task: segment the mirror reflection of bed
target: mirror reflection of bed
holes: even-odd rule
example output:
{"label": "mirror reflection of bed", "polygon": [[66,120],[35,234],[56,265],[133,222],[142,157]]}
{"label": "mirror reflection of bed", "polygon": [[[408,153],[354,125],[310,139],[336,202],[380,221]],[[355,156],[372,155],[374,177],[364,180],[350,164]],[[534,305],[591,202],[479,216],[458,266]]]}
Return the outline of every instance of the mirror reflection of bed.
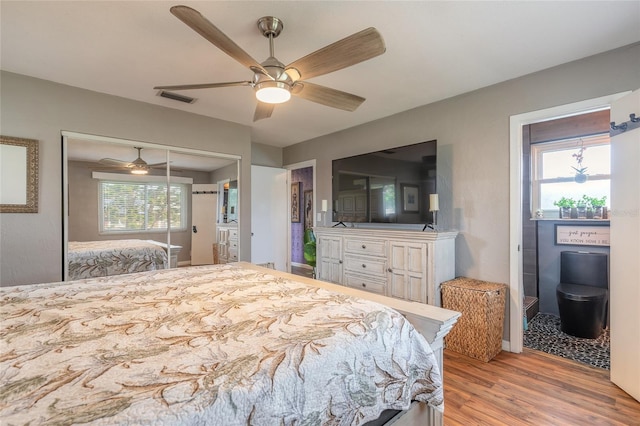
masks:
{"label": "mirror reflection of bed", "polygon": [[[65,279],[78,279],[162,269],[190,265],[194,257],[198,259],[198,264],[214,264],[212,248],[217,242],[217,226],[221,221],[216,200],[208,212],[201,213],[197,219],[193,217],[194,184],[212,186],[216,195],[219,181],[234,181],[236,205],[232,207],[236,218],[238,214],[237,199],[238,160],[234,158],[191,152],[183,148],[172,148],[144,143],[80,135],[66,138],[66,168],[69,212],[65,231],[67,247]],[[197,230],[212,226],[211,241],[192,246],[192,238]],[[167,172],[170,176],[170,190],[167,194]],[[144,174],[133,173],[140,168],[144,169]]]}

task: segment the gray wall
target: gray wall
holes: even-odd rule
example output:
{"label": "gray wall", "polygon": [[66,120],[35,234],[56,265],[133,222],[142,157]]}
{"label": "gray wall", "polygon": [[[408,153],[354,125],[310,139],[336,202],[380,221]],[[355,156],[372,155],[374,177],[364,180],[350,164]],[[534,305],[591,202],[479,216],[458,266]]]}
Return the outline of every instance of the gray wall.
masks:
{"label": "gray wall", "polygon": [[[62,278],[62,199],[61,134],[62,130],[189,148],[241,156],[241,181],[250,182],[251,147],[249,127],[189,113],[81,89],[3,71],[0,76],[2,84],[0,127],[3,135],[40,140],[40,159],[39,212],[35,214],[1,214],[0,219],[0,286],[56,281]],[[250,185],[246,185],[246,190],[241,193],[241,222],[250,224]],[[249,233],[240,231],[241,260],[249,260],[251,242]]]}
{"label": "gray wall", "polygon": [[283,163],[283,148],[271,146],[263,144],[256,143],[252,143],[252,164],[257,165],[271,167],[282,167]]}
{"label": "gray wall", "polygon": [[317,182],[316,199],[331,199],[331,161],[335,159],[428,140],[438,140],[437,185],[441,209],[438,216],[438,224],[444,228],[453,228],[460,231],[456,244],[456,274],[494,282],[509,283],[509,124],[510,116],[640,88],[640,42],[630,46],[580,60],[421,107],[349,129],[284,148],[284,165],[316,158]]}

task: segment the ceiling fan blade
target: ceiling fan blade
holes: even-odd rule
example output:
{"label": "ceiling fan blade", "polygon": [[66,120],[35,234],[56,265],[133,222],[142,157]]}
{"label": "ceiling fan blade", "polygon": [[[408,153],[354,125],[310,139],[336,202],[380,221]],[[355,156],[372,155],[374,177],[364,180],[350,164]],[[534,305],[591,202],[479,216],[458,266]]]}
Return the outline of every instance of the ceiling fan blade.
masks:
{"label": "ceiling fan blade", "polygon": [[275,105],[262,102],[258,102],[256,108],[253,121],[257,121],[263,119],[270,118],[274,109]]}
{"label": "ceiling fan blade", "polygon": [[266,75],[268,74],[261,65],[246,52],[202,15],[197,11],[189,7],[181,5],[171,7],[170,12],[187,25],[221,50],[248,68],[260,70]]}
{"label": "ceiling fan blade", "polygon": [[89,169],[96,172],[107,172],[126,171],[130,171],[130,168],[118,167],[93,167],[89,166]]}
{"label": "ceiling fan blade", "polygon": [[102,165],[113,167],[124,167],[122,168],[132,167],[132,163],[130,162],[116,159],[108,158],[104,158],[97,161]]}
{"label": "ceiling fan blade", "polygon": [[157,86],[153,89],[160,90],[184,90],[197,89],[216,88],[238,86],[251,86],[253,82],[247,81],[240,81],[236,82],[214,83],[194,84],[184,85],[162,86]]}
{"label": "ceiling fan blade", "polygon": [[[307,79],[336,71],[356,64],[379,55],[385,52],[386,48],[382,37],[376,29],[371,27],[354,34],[318,50],[289,64],[285,69],[295,69],[300,77],[297,78]],[[295,76],[296,72],[288,72],[289,75],[296,80]]]}
{"label": "ceiling fan blade", "polygon": [[292,94],[307,100],[331,107],[341,109],[347,111],[355,111],[366,99],[346,92],[344,92],[304,81],[298,81],[293,87]]}

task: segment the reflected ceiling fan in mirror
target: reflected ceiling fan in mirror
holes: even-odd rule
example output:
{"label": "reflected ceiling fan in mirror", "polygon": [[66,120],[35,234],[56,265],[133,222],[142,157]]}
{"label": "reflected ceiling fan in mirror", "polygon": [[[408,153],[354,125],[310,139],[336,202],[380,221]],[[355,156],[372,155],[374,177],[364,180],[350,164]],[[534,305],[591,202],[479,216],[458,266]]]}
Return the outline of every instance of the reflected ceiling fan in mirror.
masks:
{"label": "reflected ceiling fan in mirror", "polygon": [[133,147],[138,150],[138,157],[134,160],[130,162],[111,158],[104,158],[98,161],[104,167],[100,170],[117,170],[130,171],[131,174],[143,175],[147,174],[151,168],[158,168],[162,169],[166,168],[166,162],[161,163],[149,164],[141,158],[141,147]]}
{"label": "reflected ceiling fan in mirror", "polygon": [[237,61],[254,72],[253,80],[230,82],[164,86],[155,86],[156,90],[185,90],[239,86],[249,86],[255,90],[258,103],[254,116],[254,121],[270,117],[276,104],[288,101],[292,95],[327,106],[348,111],[355,111],[366,99],[356,95],[308,82],[307,79],[330,73],[362,62],[382,54],[386,50],[384,40],[375,28],[368,28],[322,48],[291,63],[286,66],[274,56],[274,39],[282,32],[283,22],[276,17],[263,17],[258,20],[258,27],[264,36],[269,39],[270,56],[263,62],[259,63],[197,11],[187,6],[180,5],[170,8],[171,13],[207,40]]}

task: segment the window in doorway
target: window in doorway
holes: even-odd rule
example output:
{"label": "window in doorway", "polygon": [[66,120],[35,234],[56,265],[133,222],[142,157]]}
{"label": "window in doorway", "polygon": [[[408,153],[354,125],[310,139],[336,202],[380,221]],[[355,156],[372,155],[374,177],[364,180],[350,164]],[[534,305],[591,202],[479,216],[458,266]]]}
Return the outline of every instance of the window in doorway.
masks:
{"label": "window in doorway", "polygon": [[[592,198],[599,198],[606,197],[608,203],[610,196],[610,146],[608,133],[600,135],[549,142],[532,144],[531,149],[532,204],[534,211],[539,209],[549,213],[550,217],[559,210],[553,203],[563,197],[579,200],[585,195]],[[584,172],[589,176],[585,183],[577,183],[575,177],[576,169],[585,168]],[[578,164],[576,156],[580,154],[581,148],[585,148],[582,152],[582,163]]]}

